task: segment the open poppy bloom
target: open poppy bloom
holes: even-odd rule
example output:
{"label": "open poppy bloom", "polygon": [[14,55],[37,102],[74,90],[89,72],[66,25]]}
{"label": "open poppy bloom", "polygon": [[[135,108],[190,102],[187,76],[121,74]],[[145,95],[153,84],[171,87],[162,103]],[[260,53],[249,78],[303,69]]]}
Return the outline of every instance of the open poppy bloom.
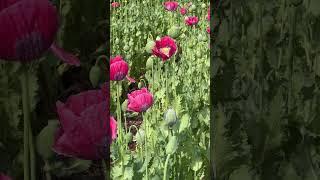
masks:
{"label": "open poppy bloom", "polygon": [[27,62],[40,58],[47,50],[51,50],[56,56],[71,65],[81,65],[77,57],[66,52],[60,48],[53,44],[59,25],[58,15],[55,7],[47,0],[1,0],[0,7],[0,60]]}
{"label": "open poppy bloom", "polygon": [[111,5],[114,9],[115,8],[120,7],[120,3],[118,2],[112,2]]}
{"label": "open poppy bloom", "polygon": [[185,23],[189,26],[197,25],[199,20],[198,17],[194,16],[190,16],[185,18]]}
{"label": "open poppy bloom", "polygon": [[52,149],[57,153],[67,156],[90,160],[96,160],[104,158],[108,155],[106,153],[114,136],[113,132],[115,127],[114,122],[110,122],[109,111],[109,93],[108,82],[101,90],[91,90],[70,96],[65,103],[58,101],[56,104],[59,119],[61,126],[57,131],[55,137],[55,141]]}
{"label": "open poppy bloom", "polygon": [[0,174],[0,180],[11,180],[11,178],[10,177],[5,175],[1,173]]}
{"label": "open poppy bloom", "polygon": [[207,15],[207,20],[210,21],[210,7],[209,7]]}
{"label": "open poppy bloom", "polygon": [[177,50],[177,46],[175,42],[175,40],[168,36],[164,36],[166,37],[162,37],[161,39],[156,41],[155,45],[152,50],[153,54],[154,55],[161,58],[164,61],[168,60],[173,55],[174,55]]}
{"label": "open poppy bloom", "polygon": [[146,89],[148,88],[141,88],[143,89],[133,91],[129,94],[128,95],[128,105],[127,110],[135,112],[144,112],[149,108],[152,106],[153,102],[153,97],[151,93]]}
{"label": "open poppy bloom", "polygon": [[183,15],[185,15],[187,13],[187,9],[185,8],[181,8],[180,10],[180,14]]}
{"label": "open poppy bloom", "polygon": [[120,81],[122,80],[127,76],[129,68],[128,65],[129,64],[125,61],[124,61],[122,57],[118,55],[117,57],[111,58],[110,65],[110,80],[115,81]]}
{"label": "open poppy bloom", "polygon": [[178,2],[172,1],[166,1],[168,2],[164,2],[164,6],[166,10],[171,11],[176,11],[177,7],[178,9],[179,3]]}

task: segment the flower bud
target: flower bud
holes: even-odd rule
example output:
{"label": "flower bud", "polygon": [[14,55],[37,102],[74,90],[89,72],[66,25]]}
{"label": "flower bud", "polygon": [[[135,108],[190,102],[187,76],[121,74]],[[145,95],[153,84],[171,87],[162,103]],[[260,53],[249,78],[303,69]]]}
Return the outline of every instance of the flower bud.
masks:
{"label": "flower bud", "polygon": [[148,53],[152,53],[152,50],[155,45],[155,42],[150,40],[151,41],[148,41],[145,47],[145,51]]}
{"label": "flower bud", "polygon": [[122,111],[125,112],[127,111],[128,100],[126,100],[122,103],[122,107],[121,105],[122,108]]}
{"label": "flower bud", "polygon": [[102,74],[100,67],[96,65],[94,65],[91,69],[89,74],[89,78],[91,83],[93,87],[97,87],[99,83],[100,78]]}
{"label": "flower bud", "polygon": [[146,65],[146,69],[152,69],[153,64],[154,62],[153,57],[149,57],[147,60]]}
{"label": "flower bud", "polygon": [[171,127],[177,122],[177,118],[176,113],[173,109],[168,109],[166,113],[165,112],[165,116],[164,118],[168,126]]}

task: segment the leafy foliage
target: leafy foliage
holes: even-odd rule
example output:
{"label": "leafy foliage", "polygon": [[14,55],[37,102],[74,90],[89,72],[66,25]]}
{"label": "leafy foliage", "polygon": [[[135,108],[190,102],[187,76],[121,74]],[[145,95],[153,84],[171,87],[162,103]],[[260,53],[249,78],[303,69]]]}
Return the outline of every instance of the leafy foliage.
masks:
{"label": "leafy foliage", "polygon": [[214,120],[213,157],[215,165],[215,172],[217,180],[234,179],[242,180],[255,179],[316,179],[320,178],[318,157],[319,151],[319,131],[318,118],[319,84],[318,55],[319,43],[318,31],[320,19],[319,1],[311,0],[283,1],[244,1],[226,0],[222,1],[216,15],[221,23],[216,25],[217,32],[214,36],[212,82],[211,86],[213,109],[218,115]]}

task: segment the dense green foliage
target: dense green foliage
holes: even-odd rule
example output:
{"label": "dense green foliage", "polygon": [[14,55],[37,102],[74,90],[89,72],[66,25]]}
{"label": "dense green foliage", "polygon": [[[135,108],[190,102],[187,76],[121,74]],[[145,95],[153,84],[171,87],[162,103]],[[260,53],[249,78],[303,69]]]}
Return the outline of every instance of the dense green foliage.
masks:
{"label": "dense green foliage", "polygon": [[320,72],[319,57],[320,0],[280,0],[262,1],[250,0],[246,1],[230,0],[223,0],[217,12],[217,16],[221,22],[216,25],[215,43],[213,48],[214,56],[212,67],[212,97],[214,118],[213,137],[213,150],[212,154],[214,161],[215,172],[217,180],[271,180],[303,180],[315,180],[320,178],[319,167],[320,159],[319,152],[320,148],[319,103]]}

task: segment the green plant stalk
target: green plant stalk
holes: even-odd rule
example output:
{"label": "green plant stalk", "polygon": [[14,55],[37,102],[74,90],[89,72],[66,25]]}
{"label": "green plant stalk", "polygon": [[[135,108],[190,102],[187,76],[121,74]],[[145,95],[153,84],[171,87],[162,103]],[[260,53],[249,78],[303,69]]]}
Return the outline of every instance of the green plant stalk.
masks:
{"label": "green plant stalk", "polygon": [[31,176],[31,180],[35,180],[36,178],[36,166],[35,159],[36,161],[35,152],[33,137],[32,132],[31,124],[29,121],[29,137],[28,135],[29,141],[29,145],[30,161]]}
{"label": "green plant stalk", "polygon": [[[147,141],[147,137],[148,133],[147,128],[147,123],[146,125],[147,121],[145,117],[145,115],[146,114],[142,113],[143,120],[145,131],[145,137],[144,135],[145,140],[144,144],[145,148],[145,159],[146,159],[148,154]],[[146,179],[148,180],[148,165],[146,168]]]}
{"label": "green plant stalk", "polygon": [[163,180],[167,180],[167,175],[168,165],[171,154],[168,154],[166,158],[164,170],[164,173]]}
{"label": "green plant stalk", "polygon": [[[119,141],[118,141],[120,145],[120,147],[124,146],[125,144],[123,142],[123,133],[121,117],[121,111],[120,96],[121,96],[120,91],[121,85],[121,81],[119,82],[117,82],[117,119],[119,126]],[[122,169],[124,168],[123,165],[123,148],[120,148],[120,152],[121,162]]]}
{"label": "green plant stalk", "polygon": [[43,160],[45,161],[45,169],[44,167],[45,170],[46,180],[51,180],[51,175],[49,169],[49,164],[47,160]]}
{"label": "green plant stalk", "polygon": [[29,149],[29,131],[30,113],[29,115],[30,110],[28,109],[30,109],[29,104],[30,106],[28,95],[29,94],[28,89],[28,77],[27,68],[25,67],[23,67],[21,79],[22,97],[23,112],[24,120],[24,180],[29,180],[30,178],[30,168]]}

